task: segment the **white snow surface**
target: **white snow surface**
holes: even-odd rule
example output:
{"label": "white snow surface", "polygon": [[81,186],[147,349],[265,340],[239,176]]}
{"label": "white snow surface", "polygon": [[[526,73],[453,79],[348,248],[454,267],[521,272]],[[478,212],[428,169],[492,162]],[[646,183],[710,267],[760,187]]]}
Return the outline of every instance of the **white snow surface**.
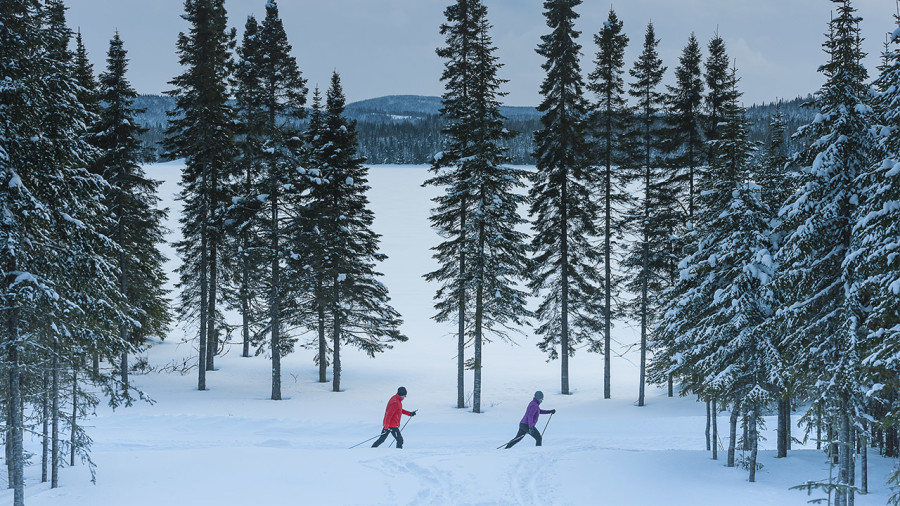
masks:
{"label": "white snow surface", "polygon": [[[775,459],[775,417],[768,417],[756,483],[749,483],[746,469],[725,467],[728,413],[719,414],[720,448],[718,461],[705,451],[705,405],[689,397],[667,398],[664,390],[650,386],[645,407],[637,407],[638,377],[636,330],[621,322],[613,332],[612,399],[604,400],[602,356],[581,350],[570,360],[571,395],[560,395],[559,361],[547,362],[530,331],[515,345],[494,341],[484,348],[482,414],[456,408],[456,342],[452,327],[431,320],[434,289],[421,276],[434,268],[430,250],[439,240],[427,221],[436,189],[420,187],[428,174],[425,166],[372,166],[370,198],[387,261],[380,265],[394,305],[404,317],[403,331],[410,339],[372,360],[354,348],[343,347],[343,392],[333,393],[331,383],[318,383],[313,350],[299,349],[282,361],[283,401],[270,401],[271,362],[264,356],[240,358],[240,343],[232,343],[207,376],[208,391],[197,391],[196,370],[186,374],[150,372],[130,379],[156,401],[113,410],[102,405],[86,423],[93,440],[92,458],[98,466],[95,485],[85,464],[62,469],[59,489],[40,483],[39,441],[27,439],[27,450],[37,453],[25,474],[27,506],[292,505],[468,504],[477,505],[799,505],[826,495],[788,489],[809,480],[828,480],[826,457],[811,444],[794,446],[787,459]],[[410,391],[403,408],[419,412],[404,428],[405,448],[351,446],[379,434],[385,404],[401,384]],[[541,448],[528,437],[510,450],[495,449],[515,435],[517,425],[535,389],[545,392],[544,409],[557,409],[555,416],[541,415],[537,427],[546,430]],[[154,368],[196,357],[195,343],[184,343],[185,330],[176,327],[164,342],[155,342],[145,355]],[[182,165],[176,162],[147,166],[149,176],[161,180],[162,203],[170,208],[169,228],[177,235],[178,203],[174,198]],[[857,506],[885,504],[890,492],[884,484],[893,462],[870,454],[870,495],[856,497]],[[12,491],[1,490],[0,504],[12,504]],[[466,393],[472,391],[472,373],[466,372]]]}

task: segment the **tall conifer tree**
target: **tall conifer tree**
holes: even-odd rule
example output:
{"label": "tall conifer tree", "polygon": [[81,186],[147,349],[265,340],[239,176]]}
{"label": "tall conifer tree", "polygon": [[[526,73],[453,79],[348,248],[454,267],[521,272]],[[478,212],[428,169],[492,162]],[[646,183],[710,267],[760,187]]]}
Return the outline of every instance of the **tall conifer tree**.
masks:
{"label": "tall conifer tree", "polygon": [[541,65],[546,74],[541,86],[542,101],[539,107],[543,129],[535,133],[535,147],[536,169],[529,195],[531,200],[530,215],[533,221],[534,276],[530,286],[536,294],[544,295],[535,315],[540,323],[536,333],[542,338],[538,345],[551,359],[561,359],[561,394],[570,395],[568,358],[573,355],[577,345],[602,331],[603,308],[601,287],[603,283],[602,274],[595,268],[603,259],[592,243],[598,235],[597,225],[600,209],[593,195],[597,181],[588,138],[588,109],[579,62],[581,46],[576,42],[580,33],[573,28],[578,15],[573,9],[581,4],[581,0],[545,0],[544,15],[551,33],[543,36],[536,52],[547,60]]}
{"label": "tall conifer tree", "polygon": [[[144,130],[135,122],[135,114],[143,112],[132,107],[137,94],[126,78],[127,54],[122,41],[117,32],[110,42],[106,71],[100,75],[100,94],[102,105],[99,122],[93,127],[92,143],[103,151],[95,163],[95,171],[103,176],[110,185],[104,200],[112,221],[112,227],[105,232],[119,248],[115,260],[118,266],[120,292],[132,308],[129,321],[122,322],[120,330],[122,340],[139,347],[149,337],[165,337],[170,318],[164,287],[166,277],[163,268],[165,259],[158,246],[165,241],[162,223],[166,216],[166,211],[157,209],[159,201],[157,194],[158,182],[147,178],[139,163],[141,145],[138,136]],[[128,382],[127,349],[121,355],[120,372],[123,384]]]}
{"label": "tall conifer tree", "polygon": [[184,214],[181,220],[183,240],[176,244],[183,263],[179,270],[181,297],[179,311],[182,321],[198,323],[199,339],[198,390],[206,390],[206,370],[212,370],[218,345],[217,312],[217,298],[223,238],[223,219],[231,198],[224,192],[229,170],[233,167],[235,115],[229,102],[229,84],[233,65],[231,53],[235,42],[235,31],[227,29],[227,15],[223,0],[185,0],[183,17],[192,25],[187,34],[180,32],[177,43],[179,61],[186,71],[169,82],[176,88],[168,93],[176,98],[176,110],[171,113],[166,142],[168,156],[185,159],[186,167],[182,177],[181,197],[184,202]]}
{"label": "tall conifer tree", "polygon": [[[900,235],[900,16],[895,16],[898,29],[892,33],[890,44],[884,56],[885,61],[875,85],[880,92],[876,95],[874,107],[880,127],[876,139],[877,156],[862,178],[864,196],[855,217],[854,231],[860,238],[852,255],[851,267],[858,285],[857,293],[863,306],[867,308],[864,332],[868,341],[864,363],[871,365],[866,368],[867,385],[881,385],[870,395],[885,408],[884,420],[897,420],[900,415],[900,317],[900,243],[896,240]],[[893,485],[900,485],[900,462],[891,477]],[[900,489],[895,488],[891,500],[893,504],[900,504]],[[886,429],[897,434],[895,425]]]}
{"label": "tall conifer tree", "polygon": [[[514,229],[523,222],[516,208],[524,202],[524,196],[518,192],[526,175],[524,170],[503,166],[509,161],[501,142],[513,136],[504,126],[504,118],[500,115],[498,98],[504,95],[498,88],[505,82],[496,75],[500,67],[490,38],[486,7],[480,1],[462,0],[447,10],[449,23],[441,31],[448,34],[448,46],[438,51],[448,59],[444,79],[447,83],[443,113],[451,122],[447,130],[453,140],[436,164],[445,164],[453,160],[455,165],[435,179],[453,180],[453,184],[447,188],[448,195],[438,199],[442,203],[456,202],[471,217],[464,222],[459,214],[435,214],[432,220],[438,226],[462,225],[459,236],[461,248],[446,243],[437,249],[460,249],[461,263],[455,256],[440,270],[427,276],[431,279],[444,279],[453,284],[456,280],[445,275],[461,267],[460,272],[467,272],[462,294],[471,293],[472,329],[464,336],[474,341],[474,361],[473,412],[481,412],[482,382],[482,346],[490,333],[507,339],[507,329],[514,324],[523,325],[522,317],[529,314],[525,307],[525,295],[515,284],[529,275],[524,235]],[[462,193],[466,197],[458,201],[451,193]],[[462,383],[458,383],[458,394],[462,394]]]}
{"label": "tall conifer tree", "polygon": [[629,133],[629,156],[627,163],[632,172],[633,179],[638,182],[641,194],[627,212],[627,227],[637,238],[626,253],[624,264],[629,274],[627,286],[638,295],[630,305],[632,312],[640,319],[641,337],[640,347],[641,357],[638,405],[643,407],[646,376],[646,357],[649,333],[655,318],[659,295],[669,282],[673,254],[667,246],[671,243],[673,189],[668,187],[662,173],[663,130],[657,118],[664,105],[664,96],[659,89],[666,69],[659,58],[657,48],[659,43],[652,22],[646,28],[642,53],[629,72],[635,80],[629,84],[628,94],[636,100],[633,125]]}
{"label": "tall conifer tree", "polygon": [[393,341],[406,341],[407,337],[398,331],[402,321],[399,314],[390,306],[387,287],[377,279],[381,274],[375,270],[377,263],[387,258],[378,251],[379,235],[370,229],[375,218],[368,205],[366,194],[369,188],[367,178],[368,169],[363,165],[364,159],[358,156],[355,122],[343,116],[345,101],[339,76],[335,71],[328,91],[319,140],[310,148],[317,151],[316,158],[322,164],[317,168],[321,179],[313,188],[311,198],[315,206],[315,222],[312,227],[318,232],[317,249],[323,261],[322,271],[327,282],[326,289],[330,291],[328,312],[331,320],[333,355],[333,391],[341,392],[341,345],[346,343],[361,349],[371,356],[392,347]]}
{"label": "tall conifer tree", "polygon": [[444,187],[444,193],[432,199],[435,204],[430,217],[431,224],[446,240],[433,248],[440,268],[425,275],[426,280],[442,283],[435,295],[435,321],[444,322],[456,317],[457,351],[457,408],[465,408],[465,349],[469,339],[466,322],[471,319],[471,302],[467,288],[471,278],[466,251],[471,242],[468,223],[473,205],[467,191],[470,180],[469,166],[465,163],[475,152],[470,123],[465,120],[472,116],[472,82],[475,78],[474,53],[478,38],[477,19],[487,11],[480,0],[459,0],[445,9],[446,22],[440,26],[440,33],[446,37],[446,45],[436,50],[438,56],[446,60],[441,79],[445,84],[445,91],[442,97],[441,115],[447,123],[443,130],[448,139],[447,147],[432,160],[431,172],[435,175],[423,184]]}
{"label": "tall conifer tree", "polygon": [[614,247],[614,228],[622,218],[615,213],[627,202],[627,194],[624,189],[627,177],[622,168],[627,148],[623,132],[627,130],[631,113],[624,95],[624,52],[629,40],[623,32],[623,22],[619,19],[612,8],[602,30],[593,37],[598,48],[594,71],[590,74],[588,88],[597,96],[597,103],[594,109],[592,125],[596,144],[596,158],[601,166],[602,174],[598,187],[602,197],[604,283],[603,287],[604,309],[603,338],[601,346],[604,357],[604,398],[611,398],[611,335],[614,293],[612,263]]}
{"label": "tall conifer tree", "polygon": [[831,442],[837,446],[839,457],[836,505],[852,504],[852,426],[861,415],[862,397],[860,366],[864,344],[861,340],[862,313],[854,274],[848,261],[858,241],[853,232],[853,221],[862,193],[857,181],[870,165],[870,140],[871,108],[867,105],[869,89],[860,46],[859,19],[849,0],[833,0],[837,10],[830,24],[830,36],[824,45],[830,61],[819,68],[827,80],[815,96],[815,104],[820,112],[814,121],[800,130],[810,143],[794,160],[801,169],[801,187],[782,209],[784,241],[778,253],[780,268],[777,288],[788,296],[780,313],[788,329],[788,345],[797,361],[798,371],[814,390],[813,409],[820,409],[837,428]]}

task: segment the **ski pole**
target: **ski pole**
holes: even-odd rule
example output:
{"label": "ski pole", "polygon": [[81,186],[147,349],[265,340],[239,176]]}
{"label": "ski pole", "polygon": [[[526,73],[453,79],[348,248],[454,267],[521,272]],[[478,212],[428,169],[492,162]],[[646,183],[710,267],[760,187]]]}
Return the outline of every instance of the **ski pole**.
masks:
{"label": "ski pole", "polygon": [[376,438],[380,437],[381,434],[380,434],[373,437],[354,445],[348,448],[349,449],[351,449],[361,445]]}
{"label": "ski pole", "polygon": [[[406,421],[402,427],[400,428],[399,432],[402,433],[402,431],[409,422],[411,419],[411,417],[408,417]],[[392,447],[392,446],[396,440],[396,437],[395,440],[390,443],[389,448]],[[416,409],[414,412],[417,411]]]}
{"label": "ski pole", "polygon": [[553,414],[552,412],[548,418],[546,425],[545,423],[545,428],[542,430],[541,435],[543,438],[543,435],[547,428],[551,419],[552,419]]}

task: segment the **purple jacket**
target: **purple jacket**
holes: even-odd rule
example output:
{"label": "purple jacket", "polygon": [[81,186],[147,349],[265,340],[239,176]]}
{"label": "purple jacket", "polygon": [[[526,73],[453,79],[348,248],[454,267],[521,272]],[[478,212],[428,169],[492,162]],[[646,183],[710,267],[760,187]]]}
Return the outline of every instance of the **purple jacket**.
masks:
{"label": "purple jacket", "polygon": [[530,427],[534,427],[536,424],[540,413],[541,414],[548,414],[551,412],[548,410],[543,410],[538,407],[540,403],[537,399],[533,399],[529,404],[523,417],[519,423],[526,424]]}

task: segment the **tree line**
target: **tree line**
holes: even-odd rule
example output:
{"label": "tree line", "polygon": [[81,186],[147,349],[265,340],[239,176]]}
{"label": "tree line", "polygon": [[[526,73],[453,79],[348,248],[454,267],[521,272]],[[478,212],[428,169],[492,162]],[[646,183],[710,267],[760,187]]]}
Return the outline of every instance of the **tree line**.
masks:
{"label": "tree line", "polygon": [[[445,61],[443,107],[445,146],[432,162],[430,184],[445,190],[434,201],[431,222],[444,240],[434,248],[439,268],[425,277],[440,284],[435,296],[435,320],[457,322],[458,407],[465,407],[464,369],[474,369],[472,410],[479,413],[485,342],[490,338],[511,339],[523,322],[535,321],[539,347],[560,363],[560,392],[571,393],[567,364],[579,347],[604,354],[604,398],[610,398],[612,320],[633,320],[640,330],[640,383],[637,406],[645,404],[645,384],[659,384],[707,402],[707,449],[717,459],[718,413],[730,412],[727,464],[734,467],[737,446],[751,452],[743,465],[755,482],[762,416],[772,408],[778,415],[777,457],[786,457],[791,445],[791,413],[800,409],[807,438],[811,433],[836,467],[835,477],[803,484],[801,488],[825,490],[840,505],[853,504],[855,494],[867,492],[867,450],[875,447],[883,455],[897,458],[898,323],[900,319],[900,247],[896,240],[900,218],[900,130],[897,93],[900,88],[900,29],[893,32],[873,82],[862,65],[860,21],[850,0],[831,0],[835,8],[824,45],[826,61],[819,69],[827,81],[808,101],[809,121],[790,132],[780,103],[772,107],[762,143],[741,103],[738,72],[718,32],[707,42],[705,59],[700,41],[691,33],[676,65],[672,84],[662,85],[667,69],[660,58],[653,23],[646,26],[641,53],[626,72],[624,49],[630,41],[614,9],[592,40],[596,48],[586,80],[581,71],[582,48],[575,25],[580,0],[547,0],[543,6],[548,28],[536,50],[544,58],[540,128],[533,135],[535,170],[521,171],[509,166],[508,137],[498,106],[503,92],[483,1],[458,0],[445,10],[447,22],[440,27],[447,43],[436,52]],[[517,206],[528,207],[531,236],[522,235]],[[527,294],[540,297],[534,312],[522,303]],[[860,461],[862,483],[855,483],[856,460]],[[900,481],[900,466],[891,481]]]}

